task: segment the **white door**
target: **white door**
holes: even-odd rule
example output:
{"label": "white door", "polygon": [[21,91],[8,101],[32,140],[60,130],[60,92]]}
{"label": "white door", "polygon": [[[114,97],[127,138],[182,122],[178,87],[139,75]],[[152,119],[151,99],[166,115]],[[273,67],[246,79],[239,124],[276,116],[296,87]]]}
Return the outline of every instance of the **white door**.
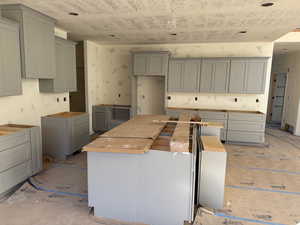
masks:
{"label": "white door", "polygon": [[271,122],[276,123],[281,123],[282,117],[283,108],[284,102],[285,91],[287,75],[286,73],[280,73],[276,74],[274,82],[275,82],[273,94],[272,99],[272,107]]}

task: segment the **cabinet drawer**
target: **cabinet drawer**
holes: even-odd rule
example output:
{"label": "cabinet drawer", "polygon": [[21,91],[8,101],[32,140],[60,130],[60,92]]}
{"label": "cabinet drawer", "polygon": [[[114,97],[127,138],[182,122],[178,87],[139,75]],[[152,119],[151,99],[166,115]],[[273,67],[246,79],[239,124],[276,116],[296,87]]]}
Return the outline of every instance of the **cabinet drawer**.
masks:
{"label": "cabinet drawer", "polygon": [[193,116],[197,116],[197,114],[198,114],[196,110],[181,110],[177,109],[179,110],[175,109],[174,110],[172,109],[167,109],[167,115],[168,115],[172,117],[179,117],[181,113],[189,113],[193,115]]}
{"label": "cabinet drawer", "polygon": [[263,121],[263,123],[266,119],[266,115],[265,114],[257,113],[241,113],[233,112],[229,112],[228,114],[229,120],[237,120],[248,121],[252,121],[256,122]]}
{"label": "cabinet drawer", "polygon": [[198,111],[198,116],[200,116],[202,120],[203,119],[212,119],[210,120],[218,119],[216,120],[221,119],[227,119],[227,112],[223,112],[209,111]]}
{"label": "cabinet drawer", "polygon": [[227,135],[227,141],[239,142],[256,143],[264,143],[265,137],[265,133],[263,132],[250,132],[238,131],[234,131],[228,130]]}
{"label": "cabinet drawer", "polygon": [[28,142],[29,142],[29,134],[27,130],[23,130],[9,135],[1,136],[0,137],[0,152],[14,147],[25,143]]}
{"label": "cabinet drawer", "polygon": [[104,112],[112,110],[111,109],[111,107],[103,106],[94,106],[93,109],[94,112]]}
{"label": "cabinet drawer", "polygon": [[225,128],[220,129],[222,130],[226,130],[227,128],[227,120],[226,119],[222,120],[224,119],[211,119],[203,118],[205,119],[201,119],[201,121],[206,122],[213,122],[222,123],[224,127]]}
{"label": "cabinet drawer", "polygon": [[15,147],[5,150],[0,152],[0,172],[1,172],[29,160],[31,157],[31,151],[30,147],[31,147],[29,143],[27,143],[25,144],[19,145]]}
{"label": "cabinet drawer", "polygon": [[31,172],[31,162],[30,160],[26,162],[14,167],[7,170],[1,173],[0,174],[0,193],[2,193],[9,190],[11,188],[25,180],[30,176]]}
{"label": "cabinet drawer", "polygon": [[265,123],[263,122],[257,122],[241,121],[237,121],[229,120],[228,123],[228,130],[241,131],[259,132],[264,132],[265,130]]}

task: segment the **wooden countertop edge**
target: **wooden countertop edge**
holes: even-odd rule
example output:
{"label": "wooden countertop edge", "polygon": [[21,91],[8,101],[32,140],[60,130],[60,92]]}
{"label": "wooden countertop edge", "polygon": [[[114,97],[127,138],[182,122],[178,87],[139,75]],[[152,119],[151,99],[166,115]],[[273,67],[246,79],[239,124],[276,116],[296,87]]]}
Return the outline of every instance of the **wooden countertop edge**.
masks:
{"label": "wooden countertop edge", "polygon": [[266,114],[264,113],[259,111],[255,111],[239,110],[233,110],[217,109],[203,109],[189,108],[185,108],[173,107],[169,107],[166,109],[175,110],[185,110],[202,111],[206,111],[223,112],[230,112],[247,113],[262,114]]}

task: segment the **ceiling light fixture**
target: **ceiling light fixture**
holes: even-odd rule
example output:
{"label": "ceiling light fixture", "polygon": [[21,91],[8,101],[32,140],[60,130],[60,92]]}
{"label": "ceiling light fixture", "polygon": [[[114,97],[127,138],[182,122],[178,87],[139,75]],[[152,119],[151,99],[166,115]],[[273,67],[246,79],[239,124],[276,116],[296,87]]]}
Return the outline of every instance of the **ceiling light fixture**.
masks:
{"label": "ceiling light fixture", "polygon": [[115,35],[113,34],[108,35],[111,37],[115,37]]}
{"label": "ceiling light fixture", "polygon": [[79,14],[75,12],[70,12],[69,15],[76,16],[80,15]]}
{"label": "ceiling light fixture", "polygon": [[178,34],[176,33],[172,33],[169,35],[175,36]]}
{"label": "ceiling light fixture", "polygon": [[247,31],[241,31],[238,33],[243,34],[247,33]]}
{"label": "ceiling light fixture", "polygon": [[270,2],[265,3],[261,4],[262,7],[269,7],[274,5],[274,3]]}

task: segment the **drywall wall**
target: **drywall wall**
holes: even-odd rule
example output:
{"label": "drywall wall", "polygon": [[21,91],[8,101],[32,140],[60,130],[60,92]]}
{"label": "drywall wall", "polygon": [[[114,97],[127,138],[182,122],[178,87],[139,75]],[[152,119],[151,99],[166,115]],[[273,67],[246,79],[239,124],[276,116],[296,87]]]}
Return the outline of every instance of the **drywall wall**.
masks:
{"label": "drywall wall", "polygon": [[[177,93],[168,93],[172,100],[167,101],[167,106],[174,107],[181,107],[223,109],[240,109],[255,110],[267,112],[267,104],[273,48],[273,43],[269,42],[245,43],[212,43],[190,44],[132,45],[100,45],[87,40],[87,61],[89,81],[88,82],[90,87],[88,91],[91,96],[89,98],[90,110],[92,104],[99,104],[103,103],[114,104],[130,104],[134,99],[131,100],[130,76],[131,56],[130,51],[170,51],[172,57],[179,58],[210,57],[270,57],[268,65],[268,72],[265,93],[261,95],[243,95],[221,94],[205,94],[191,93],[187,94]],[[234,97],[238,97],[238,103],[234,102]],[[198,97],[198,101],[193,100],[196,95]],[[143,93],[147,98],[147,93]],[[256,99],[260,99],[257,104]]]}
{"label": "drywall wall", "polygon": [[300,52],[293,52],[293,53],[281,55],[274,56],[273,66],[272,69],[272,73],[287,72],[287,82],[285,100],[284,108],[283,113],[283,125],[287,123],[288,124],[294,126],[294,135],[300,135],[300,113],[299,109],[300,105],[300,91],[299,87],[300,81]]}
{"label": "drywall wall", "polygon": [[[22,124],[35,125],[40,126],[41,120],[41,116],[43,116],[59,112],[65,111],[69,111],[69,93],[51,94],[45,94],[39,92],[39,84],[37,79],[22,79],[23,94],[19,96],[0,97],[0,124],[11,123],[17,123]],[[60,33],[55,34],[61,37],[65,37],[65,36],[60,29]],[[66,102],[62,101],[65,96],[66,98]],[[56,100],[59,99],[59,102]]]}
{"label": "drywall wall", "polygon": [[137,79],[137,113],[138,115],[149,114],[165,114],[165,79],[162,77],[154,77],[138,76]]}

